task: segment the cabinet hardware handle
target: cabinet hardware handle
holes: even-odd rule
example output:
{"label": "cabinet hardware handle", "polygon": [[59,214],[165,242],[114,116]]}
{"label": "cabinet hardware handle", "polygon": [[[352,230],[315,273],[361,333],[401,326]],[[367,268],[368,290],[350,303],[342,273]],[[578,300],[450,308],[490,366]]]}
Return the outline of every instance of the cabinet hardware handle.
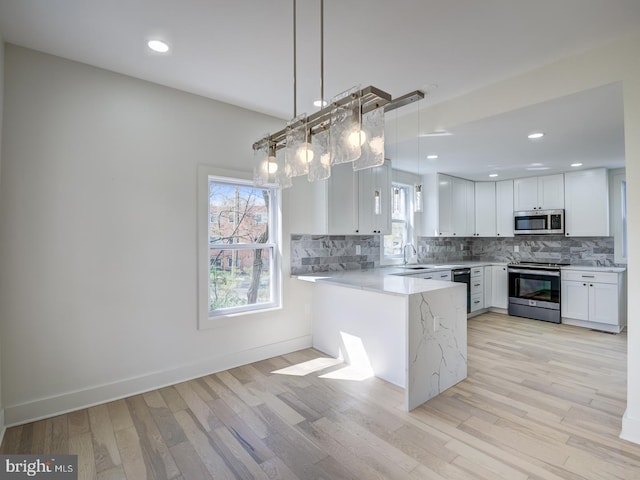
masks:
{"label": "cabinet hardware handle", "polygon": [[595,275],[581,275],[583,279],[584,278],[595,278]]}
{"label": "cabinet hardware handle", "polygon": [[593,284],[590,284],[590,287],[593,287]]}
{"label": "cabinet hardware handle", "polygon": [[583,286],[587,286],[587,284],[585,283],[583,283]]}

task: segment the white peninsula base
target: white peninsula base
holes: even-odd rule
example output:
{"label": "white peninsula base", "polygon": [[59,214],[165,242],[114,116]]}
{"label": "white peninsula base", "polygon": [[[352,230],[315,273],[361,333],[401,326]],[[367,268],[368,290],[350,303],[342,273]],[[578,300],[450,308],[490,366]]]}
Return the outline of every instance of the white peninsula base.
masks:
{"label": "white peninsula base", "polygon": [[326,279],[316,282],[313,328],[313,347],[363,370],[369,369],[376,376],[405,389],[405,408],[408,412],[467,377],[467,330],[466,289],[465,284],[415,279],[404,279],[411,284],[404,293],[394,285],[392,291],[382,289],[358,288],[341,280]]}

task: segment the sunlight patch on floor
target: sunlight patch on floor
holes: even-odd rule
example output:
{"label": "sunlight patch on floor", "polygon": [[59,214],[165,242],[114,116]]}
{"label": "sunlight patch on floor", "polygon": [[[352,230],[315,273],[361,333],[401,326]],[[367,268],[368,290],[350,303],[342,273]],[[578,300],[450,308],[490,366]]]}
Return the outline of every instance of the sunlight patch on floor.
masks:
{"label": "sunlight patch on floor", "polygon": [[343,363],[342,359],[337,359],[326,357],[321,357],[277,370],[270,373],[297,376],[303,376]]}

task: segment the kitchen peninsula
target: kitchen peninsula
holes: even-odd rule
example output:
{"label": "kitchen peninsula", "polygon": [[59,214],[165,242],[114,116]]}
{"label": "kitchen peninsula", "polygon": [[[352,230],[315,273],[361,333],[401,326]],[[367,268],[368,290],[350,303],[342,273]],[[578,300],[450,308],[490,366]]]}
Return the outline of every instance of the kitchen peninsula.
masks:
{"label": "kitchen peninsula", "polygon": [[405,389],[405,409],[409,411],[466,378],[467,374],[467,331],[466,288],[464,284],[421,279],[392,275],[388,268],[362,271],[334,272],[315,275],[300,275],[298,279],[315,282],[314,289],[313,347],[325,353],[342,359],[353,367],[372,374]]}

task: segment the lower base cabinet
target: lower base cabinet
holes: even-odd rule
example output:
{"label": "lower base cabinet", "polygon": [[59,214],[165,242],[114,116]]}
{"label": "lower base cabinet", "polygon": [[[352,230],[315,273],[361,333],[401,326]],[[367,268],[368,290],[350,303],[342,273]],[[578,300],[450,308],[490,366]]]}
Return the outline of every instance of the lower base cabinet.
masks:
{"label": "lower base cabinet", "polygon": [[562,323],[576,325],[611,332],[620,332],[626,324],[626,288],[624,272],[603,272],[568,270],[563,270],[561,280],[561,309]]}
{"label": "lower base cabinet", "polygon": [[494,265],[492,268],[492,297],[491,306],[497,308],[504,309],[508,309],[508,279],[507,266],[501,265]]}

